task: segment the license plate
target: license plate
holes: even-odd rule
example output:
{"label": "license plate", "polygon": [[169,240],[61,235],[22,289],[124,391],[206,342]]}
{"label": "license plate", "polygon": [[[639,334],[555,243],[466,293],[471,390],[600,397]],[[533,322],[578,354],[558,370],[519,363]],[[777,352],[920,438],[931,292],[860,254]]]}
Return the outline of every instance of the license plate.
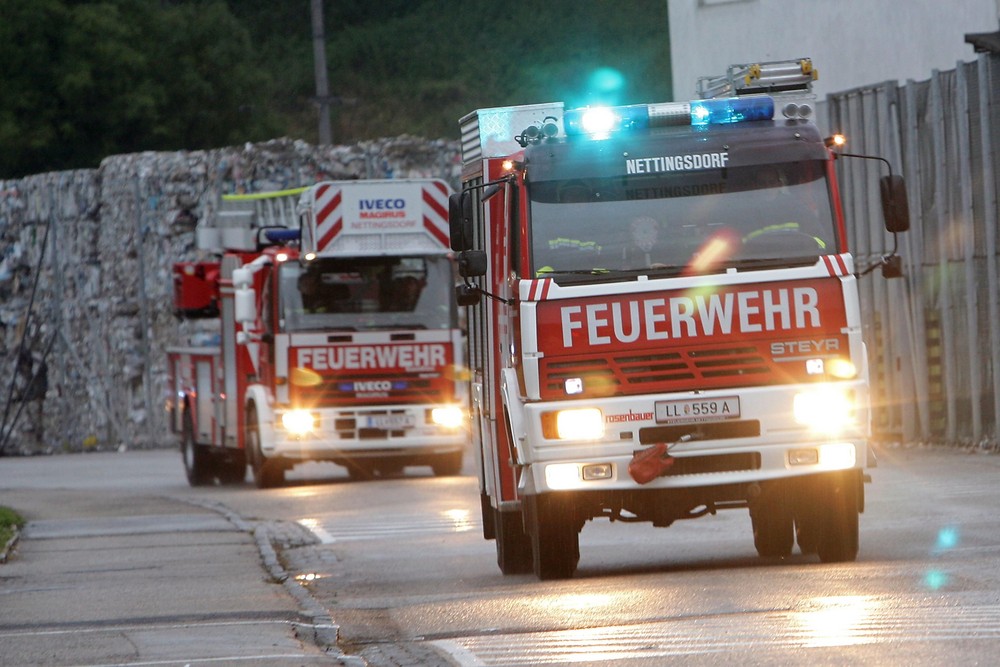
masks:
{"label": "license plate", "polygon": [[738,395],[712,398],[688,399],[656,402],[654,406],[657,423],[686,423],[735,419],[740,417],[740,404]]}
{"label": "license plate", "polygon": [[414,416],[407,414],[392,414],[388,415],[375,415],[367,417],[367,427],[388,430],[396,430],[408,428],[412,428],[415,424],[415,420]]}

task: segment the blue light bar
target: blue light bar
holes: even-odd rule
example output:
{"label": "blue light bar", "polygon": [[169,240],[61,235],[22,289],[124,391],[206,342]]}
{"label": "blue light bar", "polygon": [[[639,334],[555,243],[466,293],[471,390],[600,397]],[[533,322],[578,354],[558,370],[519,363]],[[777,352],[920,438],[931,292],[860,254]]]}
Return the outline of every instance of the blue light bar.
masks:
{"label": "blue light bar", "polygon": [[269,229],[265,229],[264,235],[267,240],[272,243],[286,243],[299,240],[301,237],[301,231],[298,229],[289,229],[271,228]]}
{"label": "blue light bar", "polygon": [[712,100],[701,100],[691,102],[691,125],[700,126],[711,124],[724,124],[760,120],[769,120],[773,118],[774,110],[774,102],[772,98],[763,96]]}
{"label": "blue light bar", "polygon": [[667,103],[610,107],[589,107],[570,110],[565,113],[563,121],[567,135],[588,135],[596,137],[605,137],[613,132],[643,130],[652,127],[683,125],[700,126],[772,119],[774,112],[774,100],[768,96],[693,101],[689,103]]}
{"label": "blue light bar", "polygon": [[614,132],[643,129],[647,128],[649,123],[648,105],[636,105],[613,107],[589,107],[570,110],[566,112],[563,120],[567,135],[604,135]]}

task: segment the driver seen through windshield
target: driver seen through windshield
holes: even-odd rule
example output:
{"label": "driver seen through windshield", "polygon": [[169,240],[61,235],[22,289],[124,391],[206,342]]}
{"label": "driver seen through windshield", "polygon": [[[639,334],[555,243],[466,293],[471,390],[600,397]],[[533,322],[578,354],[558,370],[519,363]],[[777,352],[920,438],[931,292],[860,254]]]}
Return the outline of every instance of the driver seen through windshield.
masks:
{"label": "driver seen through windshield", "polygon": [[728,266],[749,265],[770,259],[808,258],[837,252],[837,239],[823,163],[816,160],[741,167],[709,172],[632,175],[628,177],[531,182],[532,255],[534,275],[656,269],[677,272],[701,272]]}

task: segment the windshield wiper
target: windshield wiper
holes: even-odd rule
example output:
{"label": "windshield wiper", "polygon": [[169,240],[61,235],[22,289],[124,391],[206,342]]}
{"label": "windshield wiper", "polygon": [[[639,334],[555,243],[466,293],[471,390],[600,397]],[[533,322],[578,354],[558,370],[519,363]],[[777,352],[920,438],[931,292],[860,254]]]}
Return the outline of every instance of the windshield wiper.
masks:
{"label": "windshield wiper", "polygon": [[773,258],[738,259],[728,264],[738,270],[742,268],[753,270],[794,266],[807,266],[815,264],[819,259],[819,255],[789,257]]}
{"label": "windshield wiper", "polygon": [[679,275],[684,271],[684,267],[665,266],[648,267],[625,269],[614,269],[600,268],[576,270],[547,270],[536,275],[537,278],[564,276],[614,277],[627,276],[656,275]]}

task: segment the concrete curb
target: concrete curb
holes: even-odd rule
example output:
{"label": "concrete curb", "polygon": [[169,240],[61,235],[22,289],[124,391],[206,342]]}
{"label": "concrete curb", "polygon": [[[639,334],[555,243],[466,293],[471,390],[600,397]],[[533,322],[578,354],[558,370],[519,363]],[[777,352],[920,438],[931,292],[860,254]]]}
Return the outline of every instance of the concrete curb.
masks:
{"label": "concrete curb", "polygon": [[349,656],[343,653],[338,645],[339,627],[333,620],[329,611],[318,602],[307,589],[285,570],[274,547],[275,539],[271,528],[265,521],[257,524],[249,522],[223,504],[180,498],[183,502],[214,511],[220,514],[241,531],[251,534],[255,540],[263,563],[272,580],[283,585],[290,595],[299,602],[302,624],[297,627],[305,635],[312,636],[313,643],[348,667],[366,667],[368,663],[358,656]]}

